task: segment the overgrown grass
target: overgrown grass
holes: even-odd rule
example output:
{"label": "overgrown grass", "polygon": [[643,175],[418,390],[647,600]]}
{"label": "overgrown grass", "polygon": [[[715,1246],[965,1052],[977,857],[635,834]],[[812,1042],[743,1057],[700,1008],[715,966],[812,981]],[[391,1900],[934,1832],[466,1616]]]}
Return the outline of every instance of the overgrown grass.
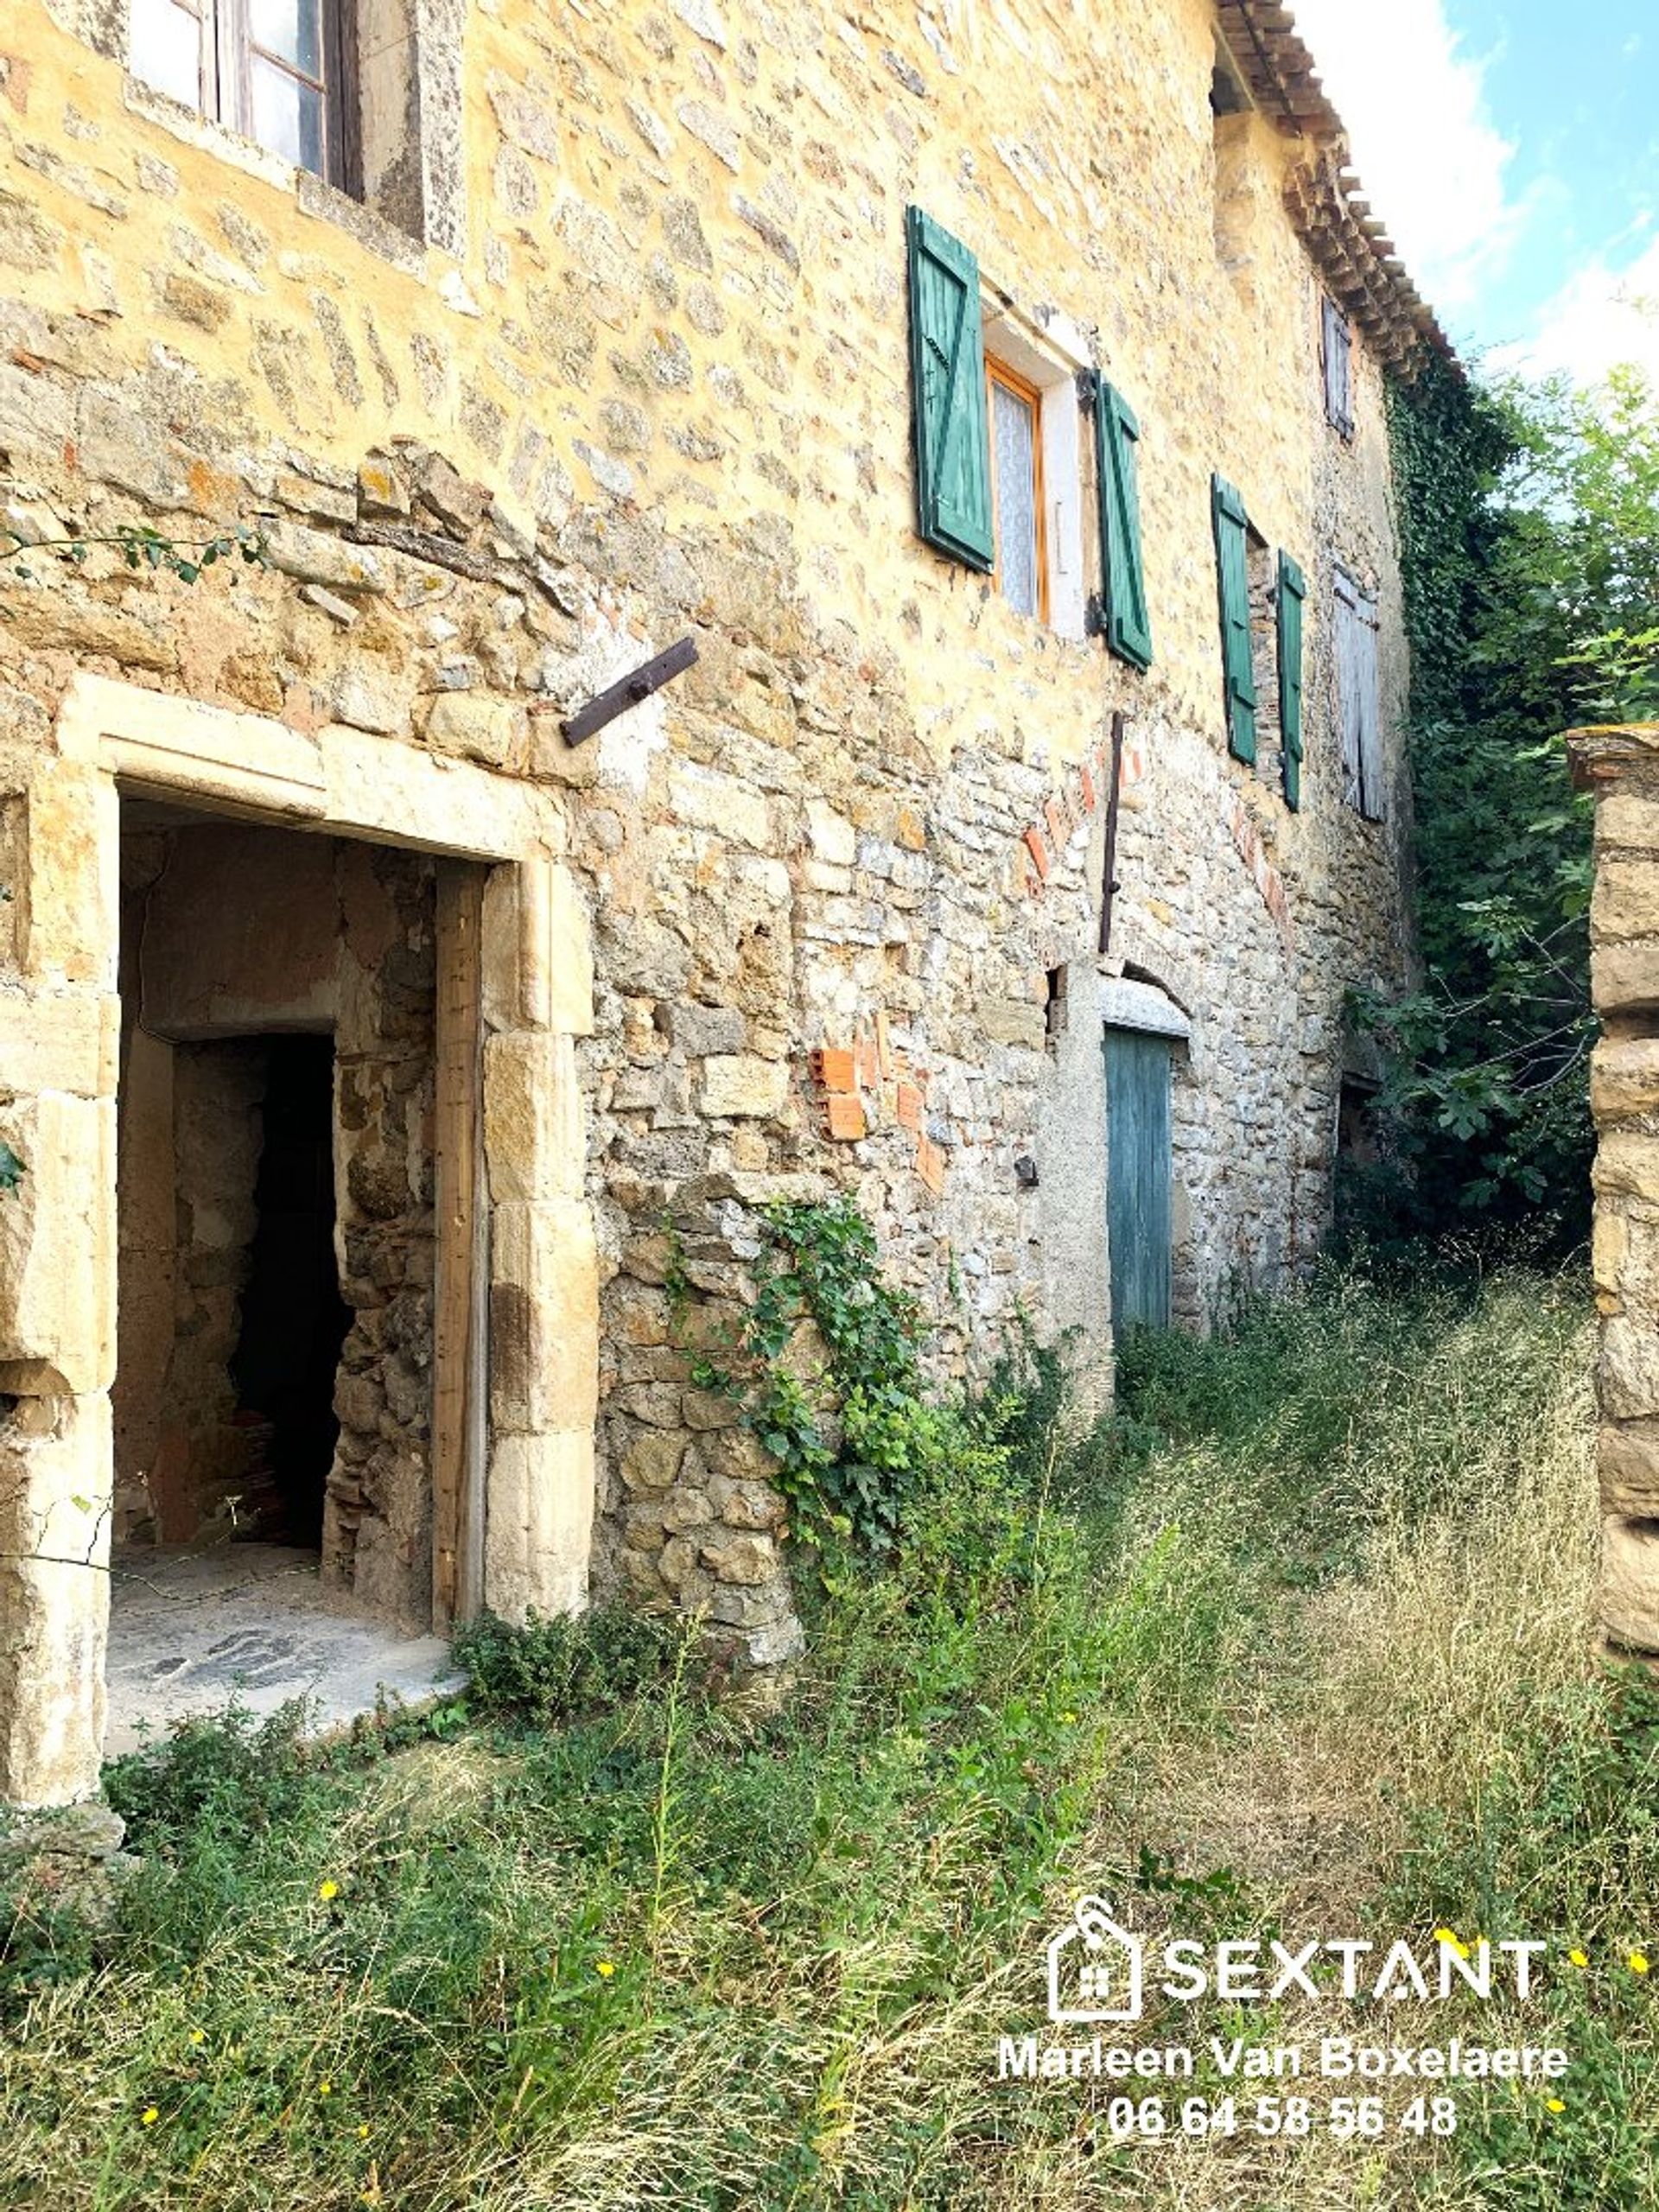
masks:
{"label": "overgrown grass", "polygon": [[[1126,1358],[1118,1420],[1061,1463],[1028,1433],[1010,1460],[988,1450],[918,1507],[904,1554],[878,1578],[832,1574],[801,1681],[781,1713],[709,1703],[686,1632],[613,1624],[480,1638],[470,1727],[381,1758],[307,1753],[291,1726],[194,1732],[157,1766],[111,1777],[146,1862],[97,1957],[23,1918],[10,1944],[0,2201],[125,2212],[168,2206],[519,2212],[521,2208],[1138,2208],[1654,2206],[1655,2038],[1632,1950],[1656,1946],[1653,1693],[1598,1669],[1588,1637],[1594,1529],[1584,1288],[1534,1275],[1388,1300],[1351,1279],[1246,1316],[1225,1342],[1147,1339]],[[1465,2124],[1449,2143],[1216,2142],[1116,2148],[1099,2122],[1112,2083],[999,2084],[995,2038],[1043,2027],[1042,1943],[1080,1889],[1107,1889],[1148,1929],[1523,1933],[1584,1950],[1586,1969],[1551,1968],[1549,2000],[1577,2056],[1557,2115],[1536,2090],[1460,2093]],[[1152,2038],[1294,2031],[1187,2007],[1147,2024]]]}

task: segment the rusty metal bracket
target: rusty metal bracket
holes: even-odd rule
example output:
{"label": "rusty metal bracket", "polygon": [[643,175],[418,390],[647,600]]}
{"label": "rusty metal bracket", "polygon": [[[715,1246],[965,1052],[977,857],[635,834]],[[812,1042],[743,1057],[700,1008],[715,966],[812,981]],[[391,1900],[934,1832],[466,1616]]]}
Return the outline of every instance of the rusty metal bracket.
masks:
{"label": "rusty metal bracket", "polygon": [[597,734],[617,716],[649,697],[698,659],[696,640],[689,636],[675,643],[588,702],[562,722],[562,732],[568,744],[575,747]]}

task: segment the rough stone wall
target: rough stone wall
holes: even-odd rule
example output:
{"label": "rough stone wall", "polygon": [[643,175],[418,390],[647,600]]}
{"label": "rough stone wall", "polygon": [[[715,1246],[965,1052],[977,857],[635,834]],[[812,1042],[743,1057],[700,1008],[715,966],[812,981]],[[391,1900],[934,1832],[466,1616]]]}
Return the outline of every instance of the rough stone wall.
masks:
{"label": "rough stone wall", "polygon": [[327,1487],[323,1534],[323,1578],[378,1614],[413,1627],[429,1628],[433,1611],[430,1451],[433,1344],[434,880],[431,862],[394,851],[343,844],[338,850],[341,928],[335,1077],[336,1242],[342,1294],[354,1314],[342,1351],[334,1405],[341,1428]]}
{"label": "rough stone wall", "polygon": [[[1344,988],[1404,972],[1407,798],[1396,734],[1406,677],[1379,370],[1357,340],[1352,444],[1324,423],[1316,280],[1282,207],[1296,145],[1256,116],[1211,124],[1212,21],[1204,0],[1078,16],[1060,0],[972,10],[707,5],[466,13],[464,251],[414,247],[261,162],[233,162],[25,0],[0,62],[0,426],[12,524],[28,535],[148,518],[182,534],[263,517],[272,565],[184,590],[101,556],[9,594],[0,639],[0,841],[23,891],[0,915],[10,1039],[41,994],[97,989],[74,769],[54,754],[56,705],[78,665],[281,720],[308,742],[365,732],[556,793],[569,840],[544,926],[594,941],[594,1016],[491,1039],[486,1116],[585,1115],[602,1290],[600,1580],[709,1602],[758,1661],[793,1642],[776,1520],[746,1444],[700,1400],[666,1332],[660,1224],[674,1210],[715,1297],[731,1295],[767,1192],[852,1185],[939,1325],[940,1363],[959,1371],[1024,1300],[1044,1325],[1079,1326],[1097,1363],[1107,1345],[1104,1120],[1093,1001],[1109,716],[1128,716],[1112,950],[1104,968],[1157,979],[1192,1020],[1175,1101],[1178,1309],[1202,1320],[1236,1280],[1273,1281],[1313,1251],[1327,1222]],[[1071,328],[1136,406],[1153,668],[1144,674],[1028,620],[914,535],[902,213],[913,199],[976,251],[986,283],[1037,338]],[[1254,773],[1226,756],[1209,489],[1217,469],[1307,574],[1304,806],[1287,812],[1270,740]],[[594,1265],[559,1195],[502,1185],[494,1433],[538,1433],[546,1398],[592,1408],[539,1313]],[[1379,590],[1390,802],[1379,826],[1341,805],[1329,578],[1338,558]],[[696,668],[580,750],[560,738],[560,715],[685,633]],[[99,1114],[97,1084],[48,1068],[0,1077],[0,1126],[45,1153],[38,1119]],[[1066,1027],[1044,1016],[1056,970],[1065,977]],[[535,1530],[531,1499],[500,1521]]]}
{"label": "rough stone wall", "polygon": [[1604,1516],[1601,1617],[1611,1643],[1624,1651],[1659,1656],[1659,724],[1575,733],[1571,741],[1576,772],[1596,794],[1595,881],[1591,915],[1592,995],[1604,1032],[1592,1058],[1591,1093],[1598,1134],[1593,1268],[1600,1321],[1599,1464]]}

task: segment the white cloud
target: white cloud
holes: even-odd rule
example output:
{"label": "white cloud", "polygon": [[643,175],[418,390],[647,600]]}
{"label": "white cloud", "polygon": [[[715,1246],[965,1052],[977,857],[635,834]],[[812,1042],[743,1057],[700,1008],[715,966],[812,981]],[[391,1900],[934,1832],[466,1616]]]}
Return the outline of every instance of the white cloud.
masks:
{"label": "white cloud", "polygon": [[1446,20],[1442,0],[1393,0],[1389,5],[1357,5],[1357,0],[1294,0],[1294,15],[1330,95],[1348,128],[1353,156],[1374,211],[1384,222],[1418,287],[1446,321],[1459,321],[1512,252],[1529,212],[1528,200],[1510,196],[1506,172],[1515,149],[1493,124],[1484,95],[1484,61],[1465,52]]}
{"label": "white cloud", "polygon": [[[1644,369],[1659,389],[1659,238],[1649,238],[1643,249],[1631,254],[1630,234],[1578,271],[1540,311],[1533,335],[1493,350],[1491,365],[1535,376],[1564,370],[1580,384],[1593,383],[1616,365],[1633,362]],[[1645,238],[1653,226],[1648,216],[1635,229]]]}

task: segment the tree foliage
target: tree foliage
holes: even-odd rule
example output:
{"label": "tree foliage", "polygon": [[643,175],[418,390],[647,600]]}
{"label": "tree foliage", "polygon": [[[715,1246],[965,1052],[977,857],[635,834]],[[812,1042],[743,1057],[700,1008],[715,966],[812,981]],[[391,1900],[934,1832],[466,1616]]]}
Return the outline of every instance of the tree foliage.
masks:
{"label": "tree foliage", "polygon": [[1561,733],[1576,723],[1655,712],[1659,686],[1659,411],[1642,377],[1624,370],[1588,393],[1565,382],[1466,384],[1439,365],[1413,388],[1395,387],[1390,406],[1413,677],[1410,730],[1423,983],[1402,999],[1360,993],[1353,1011],[1383,1046],[1386,1079],[1379,1106],[1385,1161],[1348,1192],[1350,1223],[1414,1231],[1460,1219],[1480,1225],[1533,1222],[1560,1246],[1577,1243],[1586,1224],[1591,1132],[1585,1074],[1594,1027],[1588,992],[1589,801],[1571,788]]}

